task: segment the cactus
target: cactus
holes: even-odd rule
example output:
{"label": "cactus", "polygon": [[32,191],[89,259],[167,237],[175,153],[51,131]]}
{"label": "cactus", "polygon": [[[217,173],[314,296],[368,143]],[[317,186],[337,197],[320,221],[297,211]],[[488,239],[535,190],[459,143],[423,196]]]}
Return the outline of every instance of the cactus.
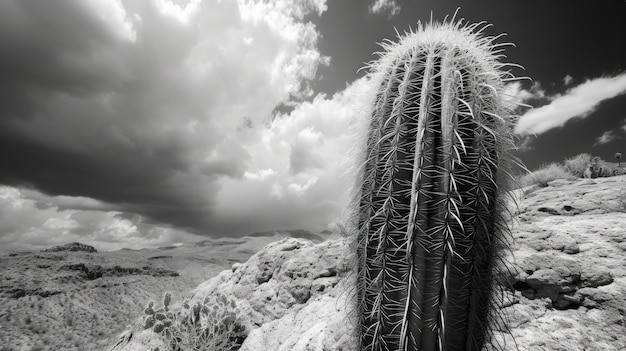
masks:
{"label": "cactus", "polygon": [[145,315],[144,320],[143,329],[148,329],[152,328],[155,333],[160,333],[164,331],[173,324],[172,322],[175,318],[174,314],[170,311],[168,307],[171,301],[171,293],[167,292],[164,296],[164,307],[155,310],[154,301],[149,301],[143,311]]}
{"label": "cactus", "polygon": [[385,42],[379,60],[370,64],[370,78],[378,89],[371,113],[359,176],[354,218],[357,232],[357,307],[360,348],[366,350],[476,351],[483,348],[489,336],[495,265],[501,247],[506,245],[506,212],[502,196],[509,149],[513,148],[511,102],[505,98],[505,81],[518,79],[503,67],[517,65],[501,63],[500,44],[495,43],[498,37],[483,37],[482,32],[488,25],[481,23],[468,25],[453,19],[422,25],[400,37],[400,43]]}
{"label": "cactus", "polygon": [[148,329],[153,327],[156,321],[155,320],[154,316],[149,316],[145,318],[144,322],[143,329]]}
{"label": "cactus", "polygon": [[171,294],[170,292],[166,292],[164,295],[164,302],[163,300],[164,309],[167,311],[169,307],[169,305],[171,301]]}
{"label": "cactus", "polygon": [[164,343],[165,350],[222,350],[233,350],[239,347],[247,334],[245,326],[241,324],[240,313],[235,301],[221,294],[207,296],[202,302],[196,301],[193,305],[189,299],[184,299],[179,311],[172,311],[170,306],[172,299],[171,292],[164,295],[162,308],[155,309],[154,302],[150,301],[144,309],[145,314],[143,328],[150,329],[161,336]]}
{"label": "cactus", "polygon": [[156,333],[161,333],[165,328],[165,324],[161,322],[158,322],[154,325],[153,330]]}

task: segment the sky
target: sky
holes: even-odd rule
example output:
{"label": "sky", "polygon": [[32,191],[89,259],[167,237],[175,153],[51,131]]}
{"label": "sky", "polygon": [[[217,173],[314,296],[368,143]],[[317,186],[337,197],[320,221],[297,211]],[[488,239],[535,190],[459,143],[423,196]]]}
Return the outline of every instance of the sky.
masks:
{"label": "sky", "polygon": [[151,247],[279,229],[323,230],[340,221],[347,205],[352,184],[355,142],[371,93],[364,67],[382,48],[377,44],[432,18],[439,22],[460,8],[457,17],[471,23],[485,21],[492,24],[486,35],[507,34],[499,40],[516,44],[506,49],[507,60],[525,67],[512,72],[528,79],[510,83],[511,92],[532,108],[522,109],[514,132],[519,138],[517,155],[530,170],[585,152],[613,161],[614,154],[626,150],[626,0],[583,1],[321,0],[2,0],[0,4],[0,248],[14,250],[36,250],[77,240],[103,250]]}

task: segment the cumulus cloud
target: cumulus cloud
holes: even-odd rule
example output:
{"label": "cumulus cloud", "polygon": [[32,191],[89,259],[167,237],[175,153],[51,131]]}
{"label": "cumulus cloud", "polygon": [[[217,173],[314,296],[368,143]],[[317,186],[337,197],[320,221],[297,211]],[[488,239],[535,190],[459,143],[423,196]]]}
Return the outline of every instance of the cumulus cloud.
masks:
{"label": "cumulus cloud", "polygon": [[[327,9],[325,0],[290,1],[286,0],[194,1],[186,2],[159,0],[137,2],[132,0],[46,2],[27,0],[0,1],[0,43],[5,53],[0,58],[0,154],[3,164],[0,170],[0,183],[23,189],[31,188],[51,198],[55,210],[113,211],[138,214],[144,220],[204,234],[232,234],[237,230],[219,217],[222,195],[230,182],[252,184],[286,176],[290,183],[278,182],[277,189],[302,193],[320,183],[313,175],[328,163],[321,160],[322,151],[298,150],[315,143],[326,145],[326,139],[311,140],[305,135],[282,142],[276,129],[280,123],[265,128],[264,123],[278,105],[312,95],[309,82],[316,78],[318,67],[330,61],[316,49],[319,35],[314,25],[304,18],[309,15],[320,15]],[[262,150],[276,149],[284,164],[259,167],[265,158],[254,148],[262,141],[261,134],[271,143]],[[281,172],[287,167],[292,148],[308,158],[300,164],[294,160],[294,174]],[[276,170],[277,176],[257,172],[270,168]],[[75,233],[59,224],[52,225]]]}
{"label": "cumulus cloud", "polygon": [[589,80],[568,90],[565,94],[553,97],[551,97],[551,101],[547,104],[529,111],[521,116],[515,130],[516,133],[521,135],[536,134],[540,134],[554,128],[562,127],[568,121],[574,118],[584,118],[594,111],[595,109],[602,101],[613,98],[626,92],[626,73],[621,74],[613,77],[605,77]]}
{"label": "cumulus cloud", "polygon": [[324,164],[323,155],[320,154],[319,150],[322,143],[322,134],[318,131],[315,130],[313,126],[309,126],[304,129],[299,131],[295,139],[292,143],[289,159],[289,168],[290,174],[295,175],[302,173],[308,170],[319,169],[324,169]]}
{"label": "cumulus cloud", "polygon": [[246,179],[227,178],[219,182],[222,186],[218,194],[214,227],[219,228],[233,228],[233,222],[237,231],[242,233],[275,228],[310,228],[319,231],[342,215],[348,201],[348,189],[352,187],[355,173],[353,151],[355,139],[367,118],[367,101],[371,101],[371,82],[362,77],[342,91],[330,96],[319,94],[312,101],[302,103],[287,113],[278,113],[269,127],[252,130],[251,141],[245,146],[250,154]]}
{"label": "cumulus cloud", "polygon": [[[66,196],[59,200],[34,190],[23,190],[8,186],[0,186],[0,247],[5,250],[38,250],[75,241],[85,243],[104,251],[126,248],[153,248],[178,243],[200,241],[201,237],[171,227],[155,225],[139,215],[105,210],[103,205],[97,200],[80,197],[75,198]],[[83,209],[66,209],[56,203],[79,204]]]}
{"label": "cumulus cloud", "polygon": [[368,8],[370,14],[383,14],[387,13],[388,17],[390,18],[394,16],[399,14],[401,9],[395,0],[375,0]]}

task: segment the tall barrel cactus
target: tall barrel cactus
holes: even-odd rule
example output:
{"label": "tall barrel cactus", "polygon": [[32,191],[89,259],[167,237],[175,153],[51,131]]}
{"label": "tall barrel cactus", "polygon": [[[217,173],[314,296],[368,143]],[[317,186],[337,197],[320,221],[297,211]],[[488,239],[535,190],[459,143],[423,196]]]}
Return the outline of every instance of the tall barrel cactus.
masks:
{"label": "tall barrel cactus", "polygon": [[502,194],[504,169],[510,156],[505,152],[513,146],[511,135],[512,116],[504,82],[517,78],[503,68],[511,64],[501,63],[501,44],[495,44],[496,37],[483,36],[484,23],[466,25],[453,19],[442,23],[418,24],[418,29],[401,36],[399,43],[385,42],[379,60],[371,64],[370,75],[378,88],[371,112],[358,188],[358,195],[355,218],[357,222],[357,290],[360,349],[367,350],[473,351],[481,349],[488,344],[493,302],[494,271],[506,232],[505,206]]}

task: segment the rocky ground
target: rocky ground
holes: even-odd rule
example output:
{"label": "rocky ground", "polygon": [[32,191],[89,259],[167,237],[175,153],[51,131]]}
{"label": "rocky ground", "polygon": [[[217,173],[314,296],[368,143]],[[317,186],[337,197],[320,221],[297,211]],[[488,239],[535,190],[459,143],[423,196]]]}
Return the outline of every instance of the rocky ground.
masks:
{"label": "rocky ground", "polygon": [[504,310],[509,317],[512,334],[522,350],[626,350],[626,176],[608,178],[584,179],[574,181],[554,180],[545,188],[526,188],[519,206],[518,220],[513,226],[515,241],[512,254],[509,258],[517,272],[511,278],[516,298],[519,302]]}
{"label": "rocky ground", "polygon": [[0,351],[63,350],[109,350],[120,332],[124,331],[142,314],[143,306],[150,300],[161,300],[165,291],[169,291],[178,298],[186,295],[192,289],[237,262],[244,262],[268,243],[290,235],[290,233],[258,233],[253,237],[211,240],[174,247],[165,247],[154,250],[131,250],[127,249],[111,252],[99,252],[91,246],[74,243],[37,252],[0,252]]}
{"label": "rocky ground", "polygon": [[[626,176],[610,178],[582,179],[574,181],[556,180],[544,188],[532,187],[518,191],[519,207],[512,225],[514,241],[508,257],[510,272],[505,278],[509,283],[504,289],[504,298],[498,307],[506,322],[506,331],[496,329],[494,342],[509,350],[626,351]],[[354,325],[350,307],[354,292],[347,258],[348,248],[343,240],[329,240],[318,244],[302,239],[285,239],[268,245],[242,264],[237,263],[214,278],[203,282],[194,289],[191,303],[203,300],[205,296],[227,295],[240,315],[235,323],[243,329],[246,337],[241,346],[241,351],[316,350],[352,350]],[[115,351],[145,350],[157,347],[165,349],[155,331],[141,327],[145,319],[140,319],[112,345]]]}

